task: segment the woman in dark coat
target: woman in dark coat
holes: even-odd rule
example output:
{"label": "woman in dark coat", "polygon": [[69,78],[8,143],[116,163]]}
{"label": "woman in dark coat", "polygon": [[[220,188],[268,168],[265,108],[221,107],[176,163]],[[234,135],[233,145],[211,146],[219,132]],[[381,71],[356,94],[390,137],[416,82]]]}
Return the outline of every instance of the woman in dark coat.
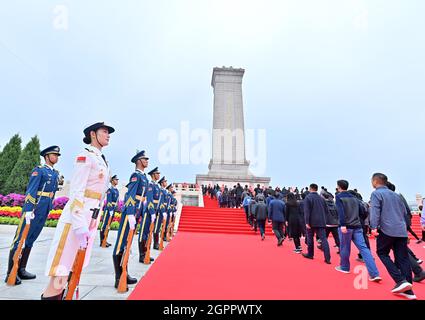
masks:
{"label": "woman in dark coat", "polygon": [[289,193],[287,197],[286,208],[286,224],[289,228],[289,232],[290,232],[289,236],[293,239],[295,246],[294,253],[301,253],[302,249],[300,241],[300,238],[302,234],[303,222],[303,215],[300,209],[300,205],[296,198],[296,197],[293,193]]}

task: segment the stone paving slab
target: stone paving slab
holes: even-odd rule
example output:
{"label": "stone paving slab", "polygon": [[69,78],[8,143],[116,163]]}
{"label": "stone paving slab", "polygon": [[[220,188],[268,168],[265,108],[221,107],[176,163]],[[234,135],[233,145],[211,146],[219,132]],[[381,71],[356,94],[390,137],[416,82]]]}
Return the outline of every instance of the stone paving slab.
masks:
{"label": "stone paving slab", "polygon": [[[4,225],[0,225],[0,300],[39,300],[42,293],[49,281],[49,277],[44,275],[45,265],[46,259],[50,248],[50,244],[56,228],[44,228],[33,248],[29,260],[27,268],[28,271],[37,275],[36,280],[24,281],[22,285],[11,287],[7,286],[4,280],[6,276],[9,248],[14,236],[17,226]],[[93,249],[90,264],[83,272],[80,281],[80,294],[79,299],[84,300],[123,300],[127,298],[135,287],[135,285],[129,286],[129,291],[124,294],[119,294],[114,287],[114,271],[112,259],[112,254],[113,246],[106,248],[102,248],[98,245],[95,245]],[[143,277],[152,265],[145,265],[140,263],[138,259],[138,245],[135,237],[133,243],[128,268],[130,276],[135,277],[139,280]],[[108,238],[108,242],[115,244],[117,233],[116,231],[110,231]],[[153,258],[157,258],[160,252],[156,250],[151,250],[151,254]],[[99,243],[99,233],[97,233],[95,244]]]}

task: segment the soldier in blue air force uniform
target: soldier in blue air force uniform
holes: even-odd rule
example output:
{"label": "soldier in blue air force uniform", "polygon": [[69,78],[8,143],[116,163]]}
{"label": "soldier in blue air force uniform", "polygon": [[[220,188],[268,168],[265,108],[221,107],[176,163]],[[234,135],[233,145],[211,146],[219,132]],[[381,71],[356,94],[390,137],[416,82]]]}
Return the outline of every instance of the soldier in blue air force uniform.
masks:
{"label": "soldier in blue air force uniform", "polygon": [[[117,289],[122,271],[121,263],[124,251],[127,245],[127,238],[129,230],[134,230],[137,226],[137,222],[142,214],[145,210],[146,191],[148,187],[148,181],[143,169],[147,168],[149,158],[146,156],[145,151],[141,151],[132,158],[131,162],[135,164],[136,168],[135,172],[131,175],[130,180],[127,186],[128,190],[125,196],[123,209],[120,226],[118,232],[117,239],[113,254],[113,260],[115,271],[115,287]],[[133,284],[137,283],[137,279],[133,278],[127,275],[127,284]]]}
{"label": "soldier in blue air force uniform", "polygon": [[[106,229],[110,224],[113,220],[115,211],[118,205],[119,196],[119,192],[117,188],[118,183],[119,179],[115,174],[111,179],[111,186],[107,192],[107,200],[106,205],[103,212],[103,220],[100,229],[100,245],[101,247],[105,236]],[[110,247],[112,245],[106,241],[106,247]]]}
{"label": "soldier in blue air force uniform", "polygon": [[[149,184],[146,197],[147,197],[147,210],[143,213],[141,222],[140,229],[139,241],[143,241],[142,249],[142,253],[139,258],[139,262],[143,263],[147,249],[147,242],[149,235],[150,225],[155,222],[156,216],[162,196],[162,193],[159,186],[157,181],[158,181],[160,177],[160,173],[157,166],[147,174],[149,174],[152,180]],[[154,260],[151,257],[150,262]]]}
{"label": "soldier in blue air force uniform", "polygon": [[167,215],[165,229],[167,231],[165,231],[163,240],[166,241],[167,239],[167,234],[170,222],[171,222],[175,211],[176,200],[174,196],[173,184],[171,184],[167,186],[166,189],[169,195],[169,203],[167,211]]}
{"label": "soldier in blue air force uniform", "polygon": [[6,280],[13,266],[13,259],[14,255],[22,236],[23,231],[26,225],[30,225],[29,229],[20,260],[16,281],[16,285],[21,284],[21,280],[32,280],[37,276],[26,271],[27,264],[32,247],[41,232],[49,213],[52,209],[54,196],[58,188],[59,172],[53,168],[58,161],[60,154],[60,148],[57,146],[51,146],[41,151],[40,156],[44,158],[45,164],[34,168],[30,176],[30,179],[27,187],[25,201],[22,210],[21,219],[14,237],[9,256],[8,270]]}
{"label": "soldier in blue air force uniform", "polygon": [[[169,194],[167,190],[166,191],[167,181],[166,179],[167,178],[163,177],[159,180],[158,184],[159,184],[162,195],[156,222],[155,224],[154,235],[154,246],[153,248],[157,250],[159,249],[159,238],[163,227],[164,229],[165,227],[163,220],[167,218],[167,214],[171,199]],[[163,235],[166,235],[165,231]]]}

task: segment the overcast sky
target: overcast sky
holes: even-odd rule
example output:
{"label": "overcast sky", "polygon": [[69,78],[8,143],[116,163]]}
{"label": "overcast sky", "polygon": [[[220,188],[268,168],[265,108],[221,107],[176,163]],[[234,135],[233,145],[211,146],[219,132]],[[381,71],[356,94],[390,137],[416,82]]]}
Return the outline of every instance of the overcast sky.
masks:
{"label": "overcast sky", "polygon": [[424,148],[423,144],[425,112],[425,83],[424,0],[414,0],[263,0],[259,1],[239,0],[151,0],[85,0],[51,1],[3,1],[0,11],[0,94],[1,115],[0,147],[19,131],[25,143],[36,133],[40,138],[42,147],[58,143],[62,148],[62,158],[57,167],[66,177],[70,177],[75,156],[82,148],[82,129],[86,124],[100,120],[110,123],[118,130],[111,136],[111,145],[104,151],[115,173],[125,182],[133,170],[130,159],[137,150],[145,149],[151,155],[151,167],[158,165],[169,181],[193,182],[197,173],[208,173],[207,163],[165,164],[159,162],[160,134],[163,129],[180,131],[181,123],[187,121],[191,129],[212,130],[213,91],[210,84],[213,66],[241,67],[246,70],[243,85],[246,129],[266,129],[266,162],[264,175],[272,177],[272,185],[307,185],[313,181],[334,191],[336,179],[345,178],[367,196],[371,192],[370,177],[373,172],[383,171],[411,201],[418,192],[425,194]]}

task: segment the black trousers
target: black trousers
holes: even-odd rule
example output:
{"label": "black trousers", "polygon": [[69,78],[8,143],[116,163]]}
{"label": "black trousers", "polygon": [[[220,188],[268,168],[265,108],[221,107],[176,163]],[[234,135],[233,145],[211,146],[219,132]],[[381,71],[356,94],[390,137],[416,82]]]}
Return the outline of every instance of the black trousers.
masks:
{"label": "black trousers", "polygon": [[422,240],[425,241],[425,231],[422,231]]}
{"label": "black trousers", "polygon": [[314,233],[321,240],[321,244],[324,254],[325,260],[330,261],[331,258],[329,245],[325,234],[325,228],[309,228],[311,229],[307,229],[307,236],[308,254],[310,257],[314,257]]}
{"label": "black trousers", "polygon": [[259,226],[261,236],[263,236],[265,233],[265,225],[266,221],[264,220],[257,220],[258,228]]}
{"label": "black trousers", "polygon": [[340,242],[338,230],[338,227],[326,227],[326,236],[327,240],[329,238],[329,234],[332,234],[333,237],[336,245],[337,245],[338,249],[340,246]]}
{"label": "black trousers", "polygon": [[[407,242],[407,238],[399,237],[392,237],[385,234],[380,230],[377,239],[377,254],[382,262],[385,266],[388,272],[395,282],[398,283],[402,281],[407,281],[412,284],[412,271],[411,266],[409,260],[409,255]],[[393,262],[388,254],[393,250],[395,260]]]}
{"label": "black trousers", "polygon": [[293,239],[295,247],[295,249],[297,249],[301,247],[300,237],[294,237]]}
{"label": "black trousers", "polygon": [[236,196],[236,207],[238,207],[239,208],[242,202],[241,196]]}
{"label": "black trousers", "polygon": [[244,206],[244,209],[246,216],[247,223],[249,220],[249,206]]}
{"label": "black trousers", "polygon": [[283,226],[284,224],[285,223],[281,222],[272,221],[272,228],[274,232],[274,233],[278,240],[283,239],[285,238],[283,230]]}
{"label": "black trousers", "polygon": [[410,225],[407,229],[409,233],[410,231],[410,234],[412,234],[416,240],[419,240],[419,238],[416,234],[412,229]]}
{"label": "black trousers", "polygon": [[417,259],[417,258],[413,252],[413,251],[410,250],[410,248],[408,248],[409,257],[409,261],[413,272],[416,276],[418,276],[422,273],[422,269],[420,265],[418,264]]}

